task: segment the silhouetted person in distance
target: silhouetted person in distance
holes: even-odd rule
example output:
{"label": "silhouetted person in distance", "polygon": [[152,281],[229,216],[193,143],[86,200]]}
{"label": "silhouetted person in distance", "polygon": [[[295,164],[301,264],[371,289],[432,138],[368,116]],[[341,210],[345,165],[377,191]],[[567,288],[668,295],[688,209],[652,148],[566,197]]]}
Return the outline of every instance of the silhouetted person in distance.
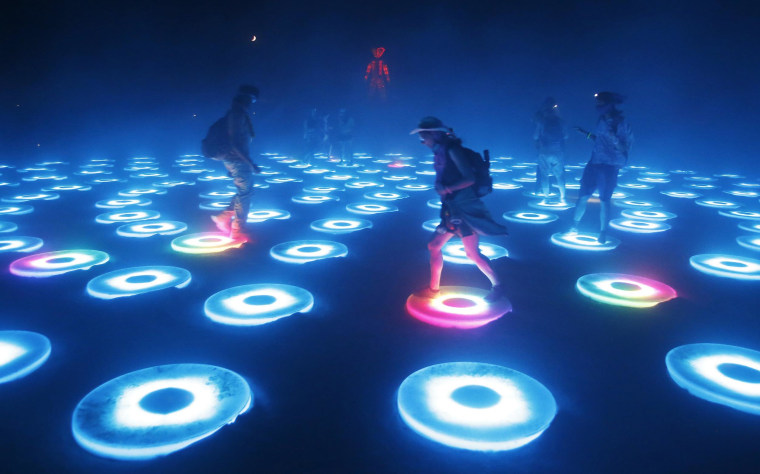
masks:
{"label": "silhouetted person in distance", "polygon": [[355,122],[353,118],[349,116],[346,108],[341,108],[338,113],[337,121],[336,121],[332,136],[332,142],[337,148],[342,164],[351,164],[353,159],[353,139],[355,127]]}
{"label": "silhouetted person in distance", "polygon": [[537,180],[540,184],[544,198],[548,199],[550,192],[550,175],[554,176],[557,182],[560,202],[564,202],[566,193],[564,174],[564,162],[565,144],[568,136],[566,127],[558,112],[558,105],[553,98],[549,97],[543,103],[535,116],[536,127],[533,138],[538,152]]}
{"label": "silhouetted person in distance", "polygon": [[619,170],[627,164],[628,156],[633,140],[633,136],[630,125],[626,121],[622,112],[615,107],[623,102],[624,97],[619,94],[611,92],[601,92],[595,95],[596,109],[600,115],[593,133],[579,127],[575,128],[589,139],[594,141],[591,157],[585,168],[582,176],[579,197],[575,208],[574,219],[570,232],[577,232],[579,224],[585,212],[587,203],[594,190],[598,189],[601,206],[600,215],[600,233],[598,239],[601,243],[606,243],[611,207],[611,197],[616,186]]}
{"label": "silhouetted person in distance", "polygon": [[323,143],[324,141],[324,127],[323,120],[318,116],[316,108],[313,108],[304,123],[304,139],[305,151],[303,159],[305,163],[310,164],[315,154]]}
{"label": "silhouetted person in distance", "polygon": [[259,91],[257,87],[249,85],[241,85],[233,99],[231,107],[227,115],[228,131],[230,142],[230,151],[223,156],[222,161],[237,190],[226,211],[211,217],[219,230],[230,235],[232,239],[250,241],[250,236],[246,231],[246,225],[253,188],[253,173],[259,173],[260,169],[254,162],[250,155],[250,144],[254,136],[254,132],[250,116],[251,107],[256,101],[259,95]]}
{"label": "silhouetted person in distance", "polygon": [[434,298],[439,292],[440,281],[443,265],[442,247],[455,235],[461,238],[466,255],[491,282],[492,288],[486,299],[490,301],[495,301],[505,296],[503,287],[497,274],[492,267],[488,258],[480,253],[478,234],[493,235],[507,234],[507,229],[493,220],[484,204],[474,191],[475,178],[473,166],[469,160],[467,151],[462,146],[462,141],[453,135],[453,130],[434,117],[425,117],[419,122],[418,127],[410,133],[418,133],[422,143],[434,152],[435,190],[440,196],[442,204],[441,213],[441,221],[428,245],[430,253],[430,269],[431,273],[429,287],[419,293],[422,297]]}

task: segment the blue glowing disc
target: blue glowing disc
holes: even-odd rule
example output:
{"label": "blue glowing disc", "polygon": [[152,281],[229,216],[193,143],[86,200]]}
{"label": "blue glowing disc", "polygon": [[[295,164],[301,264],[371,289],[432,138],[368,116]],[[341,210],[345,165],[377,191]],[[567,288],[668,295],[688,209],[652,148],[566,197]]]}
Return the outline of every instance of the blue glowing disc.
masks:
{"label": "blue glowing disc", "polygon": [[506,313],[512,311],[512,304],[506,297],[490,302],[485,300],[488,291],[477,288],[454,286],[442,286],[439,293],[433,298],[414,293],[407,298],[406,308],[409,314],[416,319],[435,326],[448,328],[469,329],[480,327],[502,317]]}
{"label": "blue glowing disc", "polygon": [[4,221],[0,221],[0,233],[7,233],[14,232],[19,229],[16,223]]}
{"label": "blue glowing disc", "polygon": [[163,195],[167,193],[167,190],[164,188],[134,188],[132,189],[123,190],[116,193],[120,196],[127,197],[138,197],[146,195]]}
{"label": "blue glowing disc", "polygon": [[442,203],[440,199],[438,198],[434,198],[427,201],[427,206],[434,209],[441,209],[442,207]]}
{"label": "blue glowing disc", "polygon": [[562,232],[551,235],[551,242],[559,246],[577,250],[604,251],[613,250],[620,244],[619,240],[611,237],[607,237],[607,242],[603,243],[599,242],[596,236],[580,233],[567,233]]}
{"label": "blue glowing disc", "polygon": [[210,199],[214,200],[223,199],[221,200],[227,199],[227,200],[236,195],[236,191],[212,191],[208,192],[200,193],[199,197],[203,199]]}
{"label": "blue glowing disc", "polygon": [[89,185],[62,184],[53,186],[42,188],[42,192],[52,192],[75,191],[88,191],[93,188]]}
{"label": "blue glowing disc", "polygon": [[345,183],[345,188],[356,189],[360,189],[378,187],[383,187],[384,185],[380,183],[373,181],[353,181]]}
{"label": "blue glowing disc", "polygon": [[304,181],[300,178],[288,177],[277,177],[275,178],[269,178],[265,180],[267,183],[274,184],[279,184],[295,182],[300,182]]}
{"label": "blue glowing disc", "polygon": [[528,206],[532,208],[541,210],[546,209],[550,209],[558,211],[569,209],[571,205],[565,201],[553,201],[547,200],[541,199],[543,200],[533,200],[528,202]]}
{"label": "blue glowing disc", "polygon": [[344,245],[337,242],[318,240],[301,240],[282,243],[271,248],[270,255],[274,258],[284,262],[301,264],[309,262],[328,258],[345,257],[348,252],[348,248]]}
{"label": "blue glowing disc", "polygon": [[720,254],[701,254],[690,257],[690,265],[701,272],[721,277],[744,280],[760,280],[760,261],[745,257]]}
{"label": "blue glowing disc", "polygon": [[613,228],[627,232],[636,233],[656,233],[666,231],[672,227],[668,224],[660,221],[642,220],[637,220],[625,218],[618,218],[610,221],[609,225]]}
{"label": "blue glowing disc", "polygon": [[740,219],[756,221],[760,220],[760,212],[756,211],[744,210],[740,210],[720,210],[719,214],[724,216],[729,217]]}
{"label": "blue glowing disc", "polygon": [[324,177],[324,179],[332,181],[347,181],[354,178],[355,177],[349,174],[331,174],[333,175],[328,175]]}
{"label": "blue glowing disc", "polygon": [[[475,264],[468,258],[467,258],[463,244],[459,242],[449,242],[443,246],[442,251],[444,261],[457,264]],[[480,241],[479,246],[480,253],[491,260],[506,257],[508,257],[508,251],[504,248],[500,246]]]}
{"label": "blue glowing disc", "polygon": [[427,191],[433,189],[433,186],[429,185],[421,184],[413,184],[409,183],[407,184],[401,184],[396,186],[397,189],[403,191]]}
{"label": "blue glowing disc", "polygon": [[376,203],[368,203],[354,203],[346,205],[346,210],[353,213],[367,215],[383,213],[394,212],[398,211],[397,207],[393,205]]}
{"label": "blue glowing disc", "polygon": [[117,234],[126,237],[135,237],[140,238],[149,237],[157,235],[172,235],[181,233],[187,230],[187,224],[177,221],[162,220],[160,221],[152,221],[148,223],[141,223],[141,222],[125,224],[117,228]]}
{"label": "blue glowing disc", "polygon": [[760,192],[753,191],[735,190],[725,190],[724,192],[731,195],[739,197],[755,198],[760,197]]}
{"label": "blue glowing disc", "polygon": [[638,200],[630,199],[613,199],[612,202],[617,206],[622,208],[633,209],[649,209],[659,207],[661,207],[661,204],[649,201]]}
{"label": "blue glowing disc", "polygon": [[336,201],[339,199],[337,197],[325,195],[301,195],[299,196],[295,196],[291,198],[292,202],[303,204],[320,204],[331,201]]}
{"label": "blue glowing disc", "polygon": [[155,219],[160,218],[160,214],[158,211],[150,210],[135,210],[131,211],[117,211],[105,213],[96,216],[95,221],[103,224],[124,223]]}
{"label": "blue glowing disc", "polygon": [[622,216],[630,219],[650,221],[665,221],[677,217],[676,214],[660,210],[651,210],[629,209],[625,209],[620,212]]}
{"label": "blue glowing disc", "polygon": [[47,337],[34,332],[22,331],[0,331],[0,384],[24,377],[38,368],[47,360],[51,352],[51,344]]}
{"label": "blue glowing disc", "polygon": [[333,234],[343,234],[373,227],[372,226],[372,222],[364,219],[348,218],[343,219],[323,219],[312,222],[310,228],[316,231]]}
{"label": "blue glowing disc", "polygon": [[230,201],[204,201],[199,204],[199,209],[206,210],[220,211],[225,210],[229,207]]}
{"label": "blue glowing disc", "polygon": [[430,440],[452,447],[476,451],[503,451],[518,448],[534,440],[546,430],[555,417],[557,405],[550,391],[536,380],[518,371],[497,365],[469,362],[456,362],[430,366],[413,373],[403,381],[398,390],[397,403],[400,416],[411,429]]}
{"label": "blue glowing disc", "polygon": [[736,346],[707,343],[700,343],[680,346],[670,351],[666,357],[666,365],[672,380],[695,396],[711,402],[721,404],[751,414],[760,415],[760,352]]}
{"label": "blue glowing disc", "polygon": [[724,209],[736,209],[740,207],[740,205],[734,202],[715,199],[699,199],[694,202],[698,205],[705,207]]}
{"label": "blue glowing disc", "polygon": [[257,210],[250,211],[247,218],[247,222],[253,223],[257,223],[266,221],[271,219],[280,220],[285,220],[290,218],[291,216],[290,212],[284,210],[274,209],[259,209]]}
{"label": "blue glowing disc", "polygon": [[430,220],[424,221],[422,225],[423,229],[430,231],[435,231],[438,226],[440,223],[440,219],[434,219]]}
{"label": "blue glowing disc", "polygon": [[760,223],[746,222],[741,222],[738,227],[743,230],[752,232],[756,232],[760,233]]}
{"label": "blue glowing disc", "polygon": [[[754,235],[747,235],[745,236],[739,236],[736,240],[738,244],[746,248],[757,251],[760,251],[760,236]],[[0,246],[2,241],[0,240]]]}
{"label": "blue glowing disc", "polygon": [[15,203],[21,203],[29,201],[54,200],[58,199],[60,195],[56,193],[35,193],[33,194],[22,194],[13,196],[9,198],[2,198],[2,202]]}
{"label": "blue glowing disc", "polygon": [[404,199],[409,197],[409,195],[404,193],[390,192],[373,192],[364,194],[364,198],[372,200],[387,201],[392,201],[397,200]]}
{"label": "blue glowing disc", "polygon": [[576,288],[582,294],[596,301],[613,305],[640,308],[652,307],[660,303],[677,297],[677,293],[673,288],[658,281],[634,275],[611,273],[596,273],[582,276],[576,281]]}
{"label": "blue glowing disc", "polygon": [[224,426],[235,421],[237,416],[247,411],[253,404],[253,395],[246,381],[234,372],[216,366],[197,364],[173,364],[153,367],[132,372],[113,379],[96,388],[84,397],[75,408],[72,418],[72,433],[77,443],[86,450],[99,456],[123,460],[143,460],[169,454],[211,435]]}
{"label": "blue glowing disc", "polygon": [[181,236],[172,240],[171,245],[172,249],[180,253],[201,254],[222,252],[232,248],[239,248],[246,242],[239,240],[234,240],[228,236],[216,233],[196,233]]}
{"label": "blue glowing disc", "polygon": [[333,186],[311,186],[302,188],[304,192],[308,195],[316,193],[328,193],[340,190],[340,188]]}
{"label": "blue glowing disc", "polygon": [[558,220],[558,215],[545,212],[525,211],[510,211],[503,214],[503,218],[508,221],[524,223],[543,224],[549,223]]}
{"label": "blue glowing disc", "polygon": [[122,199],[112,199],[104,200],[96,202],[95,206],[98,208],[111,209],[120,209],[129,206],[146,206],[152,204],[151,200],[144,198],[124,198]]}
{"label": "blue glowing disc", "polygon": [[42,247],[43,243],[43,240],[36,237],[16,236],[12,237],[0,237],[0,253],[9,252],[29,252],[34,251]]}
{"label": "blue glowing disc", "polygon": [[106,263],[109,259],[109,255],[105,252],[94,250],[79,249],[75,250],[67,250],[50,252],[31,255],[14,261],[10,265],[9,269],[11,273],[18,276],[33,277],[48,277],[62,274],[76,270],[88,270],[94,266]]}
{"label": "blue glowing disc", "polygon": [[191,275],[189,271],[178,267],[166,266],[144,266],[140,267],[134,267],[117,270],[98,276],[89,281],[86,288],[90,295],[97,298],[108,299],[130,296],[173,287],[182,288],[186,287],[191,281]]}
{"label": "blue glowing disc", "polygon": [[513,190],[522,188],[522,186],[518,184],[510,183],[498,182],[494,182],[493,185],[493,189],[498,190]]}
{"label": "blue glowing disc", "polygon": [[218,292],[207,299],[204,306],[204,310],[207,317],[216,322],[229,325],[242,326],[254,326],[266,324],[297,313],[306,313],[312,309],[314,302],[312,294],[306,290],[295,286],[275,284],[250,284],[231,288]]}

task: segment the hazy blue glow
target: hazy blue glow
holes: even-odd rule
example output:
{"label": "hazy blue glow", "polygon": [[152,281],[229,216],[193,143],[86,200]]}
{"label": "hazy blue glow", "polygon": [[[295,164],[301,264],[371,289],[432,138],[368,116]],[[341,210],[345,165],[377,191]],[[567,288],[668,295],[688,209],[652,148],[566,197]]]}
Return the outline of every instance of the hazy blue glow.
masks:
{"label": "hazy blue glow", "polygon": [[120,269],[96,277],[89,281],[86,288],[88,293],[95,298],[110,299],[135,295],[172,287],[185,288],[191,281],[191,273],[183,268],[167,266],[144,266]]}
{"label": "hazy blue glow", "polygon": [[42,247],[43,243],[43,240],[35,237],[17,236],[13,237],[8,237],[4,238],[0,237],[0,253],[9,252],[29,252],[34,251]]}
{"label": "hazy blue glow", "polygon": [[296,313],[305,313],[312,309],[314,302],[312,294],[304,289],[290,285],[272,284],[250,284],[231,288],[218,292],[207,299],[204,305],[204,310],[207,317],[216,322],[229,325],[242,326],[255,326],[269,323]]}
{"label": "hazy blue glow", "polygon": [[151,200],[143,198],[133,198],[129,199],[112,199],[104,200],[96,202],[95,206],[98,208],[113,209],[118,209],[123,208],[129,206],[146,206],[152,204]]}
{"label": "hazy blue glow", "polygon": [[275,259],[289,263],[294,263],[301,264],[317,260],[328,258],[343,257],[347,255],[349,249],[344,245],[337,242],[318,240],[301,240],[282,243],[271,248],[270,255]]}
{"label": "hazy blue glow", "polygon": [[691,266],[704,273],[727,278],[746,280],[760,280],[760,261],[753,259],[744,257],[721,254],[701,254],[690,257],[690,262]]}
{"label": "hazy blue glow", "polygon": [[712,199],[699,199],[694,202],[698,205],[705,207],[725,209],[735,209],[740,207],[740,205],[734,202],[722,200]]}
{"label": "hazy blue glow", "polygon": [[2,198],[1,201],[11,203],[21,203],[29,201],[46,200],[54,200],[59,199],[60,195],[56,193],[37,193],[33,194],[21,194],[17,195],[7,198]]}
{"label": "hazy blue glow", "polygon": [[120,196],[127,197],[137,197],[147,195],[163,195],[167,193],[167,190],[163,188],[132,188],[130,189],[123,190],[116,193]]}
{"label": "hazy blue glow", "polygon": [[109,255],[105,252],[94,250],[76,249],[78,250],[67,250],[50,252],[31,255],[14,261],[10,265],[9,269],[12,274],[20,276],[33,277],[49,277],[65,273],[76,270],[87,270],[94,266],[106,263],[109,259]]}
{"label": "hazy blue glow", "polygon": [[427,191],[433,189],[432,185],[420,184],[413,184],[410,183],[406,184],[401,184],[396,186],[396,189],[403,191]]}
{"label": "hazy blue glow", "polygon": [[760,211],[740,210],[732,210],[728,211],[724,210],[720,210],[719,214],[724,216],[729,217],[740,219],[751,220],[756,221],[760,220]]}
{"label": "hazy blue glow", "polygon": [[752,232],[760,232],[760,223],[747,222],[743,222],[738,225],[740,229]]}
{"label": "hazy blue glow", "polygon": [[338,199],[337,197],[324,195],[302,195],[300,196],[294,196],[291,200],[296,203],[307,204],[319,204],[330,201],[337,201]]}
{"label": "hazy blue glow", "polygon": [[624,208],[643,209],[648,209],[657,207],[661,207],[661,204],[655,202],[639,200],[629,199],[613,199],[612,201],[614,205]]}
{"label": "hazy blue glow", "polygon": [[38,333],[26,331],[0,331],[0,384],[24,377],[38,368],[47,360],[51,352],[51,345],[49,339]]}

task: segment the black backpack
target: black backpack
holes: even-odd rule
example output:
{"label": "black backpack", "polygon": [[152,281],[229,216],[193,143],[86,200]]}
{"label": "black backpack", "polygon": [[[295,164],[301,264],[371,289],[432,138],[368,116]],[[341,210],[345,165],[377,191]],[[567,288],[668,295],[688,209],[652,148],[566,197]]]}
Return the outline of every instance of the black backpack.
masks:
{"label": "black backpack", "polygon": [[212,124],[209,129],[206,136],[201,143],[201,150],[204,157],[220,160],[231,151],[232,147],[230,142],[228,118],[227,114]]}
{"label": "black backpack", "polygon": [[483,155],[468,148],[463,148],[473,169],[475,178],[474,189],[475,192],[478,197],[482,197],[493,191],[493,181],[490,175],[490,155],[489,150],[484,150]]}

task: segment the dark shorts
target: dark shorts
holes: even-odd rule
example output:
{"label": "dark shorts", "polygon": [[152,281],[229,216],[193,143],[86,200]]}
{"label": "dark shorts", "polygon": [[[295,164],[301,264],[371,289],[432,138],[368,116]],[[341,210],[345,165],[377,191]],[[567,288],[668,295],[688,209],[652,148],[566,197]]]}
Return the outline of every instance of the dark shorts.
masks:
{"label": "dark shorts", "polygon": [[448,232],[456,235],[461,238],[466,237],[473,234],[474,232],[471,226],[462,219],[452,215],[448,205],[443,204],[440,213],[441,221],[436,229],[436,233],[443,234]]}
{"label": "dark shorts", "polygon": [[598,189],[600,200],[605,201],[610,200],[615,187],[616,187],[619,168],[608,164],[604,164],[588,163],[584,169],[580,184],[580,196],[588,196]]}

